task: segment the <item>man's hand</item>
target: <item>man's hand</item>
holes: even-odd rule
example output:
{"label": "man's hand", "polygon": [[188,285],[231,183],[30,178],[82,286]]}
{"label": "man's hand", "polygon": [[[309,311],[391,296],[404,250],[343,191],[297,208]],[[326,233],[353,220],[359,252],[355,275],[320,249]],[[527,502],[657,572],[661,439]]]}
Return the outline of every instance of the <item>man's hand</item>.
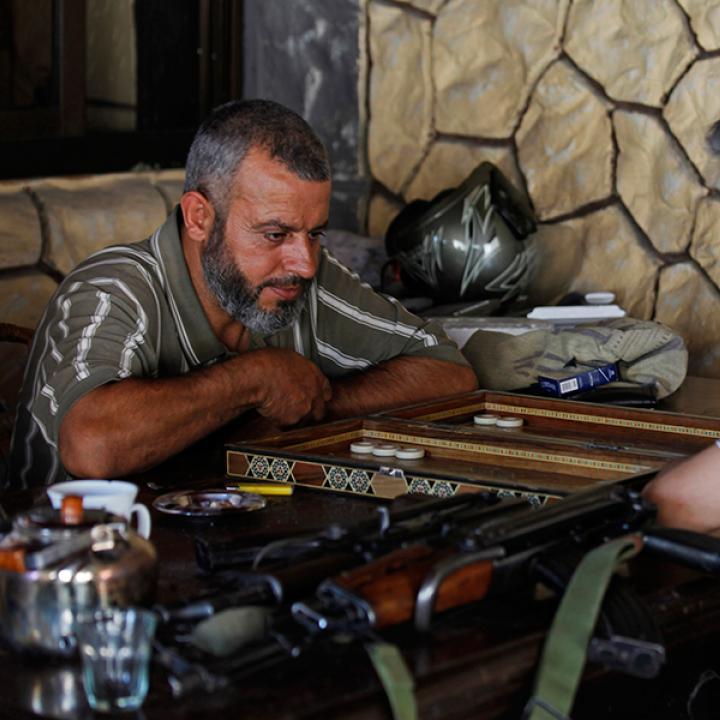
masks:
{"label": "man's hand", "polygon": [[293,425],[306,418],[320,420],[325,416],[326,404],[333,397],[329,381],[315,364],[292,350],[271,348],[253,351],[260,377],[260,401],[256,408],[259,414],[281,425]]}

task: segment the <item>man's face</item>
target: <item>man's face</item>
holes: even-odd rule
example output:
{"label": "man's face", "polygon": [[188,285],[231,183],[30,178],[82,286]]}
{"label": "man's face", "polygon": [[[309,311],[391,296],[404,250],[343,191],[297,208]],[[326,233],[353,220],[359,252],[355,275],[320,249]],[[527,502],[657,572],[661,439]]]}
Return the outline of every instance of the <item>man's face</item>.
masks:
{"label": "man's face", "polygon": [[206,282],[225,312],[250,330],[263,334],[273,333],[294,322],[302,309],[306,291],[318,268],[321,239],[327,223],[331,183],[302,180],[261,150],[250,150],[237,173],[226,219],[218,215],[204,247],[202,261]]}

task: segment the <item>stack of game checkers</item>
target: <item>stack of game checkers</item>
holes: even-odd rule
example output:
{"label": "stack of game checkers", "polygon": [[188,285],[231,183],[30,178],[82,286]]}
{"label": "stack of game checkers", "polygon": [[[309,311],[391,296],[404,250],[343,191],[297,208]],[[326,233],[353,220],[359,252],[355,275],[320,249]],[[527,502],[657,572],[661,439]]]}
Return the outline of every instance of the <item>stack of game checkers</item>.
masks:
{"label": "stack of game checkers", "polygon": [[375,444],[368,441],[357,441],[350,444],[350,449],[352,453],[363,454],[372,454]]}
{"label": "stack of game checkers", "polygon": [[523,418],[509,416],[503,417],[490,414],[480,414],[474,416],[473,420],[475,425],[482,426],[495,426],[499,428],[509,429],[522,427],[524,423]]}
{"label": "stack of game checkers", "polygon": [[417,447],[405,447],[387,443],[377,444],[367,441],[358,441],[351,443],[350,448],[351,452],[357,454],[372,455],[376,457],[388,458],[394,457],[400,460],[414,460],[423,458],[425,454],[425,450]]}
{"label": "stack of game checkers", "polygon": [[496,415],[488,414],[480,414],[474,416],[473,420],[475,425],[482,426],[495,426],[500,418]]}

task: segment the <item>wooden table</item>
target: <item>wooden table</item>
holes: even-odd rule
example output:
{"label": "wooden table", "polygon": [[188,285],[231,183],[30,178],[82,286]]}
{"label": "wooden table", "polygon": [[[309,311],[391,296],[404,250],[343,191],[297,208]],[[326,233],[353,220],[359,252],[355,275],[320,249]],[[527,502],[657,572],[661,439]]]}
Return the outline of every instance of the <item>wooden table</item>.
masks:
{"label": "wooden table", "polygon": [[[549,615],[539,606],[533,614],[516,614],[510,605],[490,610],[466,609],[442,620],[430,637],[418,637],[401,628],[386,635],[402,647],[417,680],[421,718],[518,718],[531,689],[532,676]],[[138,718],[179,720],[189,718],[213,718],[232,712],[250,720],[265,718],[390,718],[387,701],[362,649],[354,646],[331,650],[319,645],[317,651],[239,684],[233,690],[212,696],[200,694],[180,700],[172,699],[161,668],[153,668],[150,694]],[[681,718],[677,708],[685,702],[703,670],[711,666],[720,633],[720,588],[717,584],[689,578],[685,584],[656,589],[649,595],[667,640],[673,645],[668,666],[660,678],[652,681],[633,680],[593,667],[588,671],[575,718]],[[332,521],[356,522],[376,513],[376,501],[344,497],[300,488],[292,498],[271,499],[265,513],[245,516],[235,527],[191,525],[166,521],[154,513],[153,539],[160,557],[158,600],[167,603],[190,598],[209,584],[199,573],[194,562],[193,537],[250,539],[256,533],[308,530]],[[80,682],[78,662],[27,659],[8,652],[0,654],[0,680],[3,690],[0,718],[48,717],[73,719],[91,717]],[[140,499],[150,503],[153,494],[144,488]],[[694,622],[688,620],[688,609],[697,616]],[[655,574],[651,565],[643,570],[645,574]]]}
{"label": "wooden table", "polygon": [[[511,603],[501,607],[464,609],[442,618],[430,635],[424,638],[401,627],[385,635],[400,646],[416,678],[420,718],[518,718],[531,690],[533,673],[549,616],[549,608],[540,604],[531,612],[519,612]],[[643,559],[635,562],[635,581],[659,622],[670,650],[669,662],[658,679],[647,681],[629,678],[595,667],[588,667],[573,718],[646,718],[674,720],[685,717],[685,708],[704,670],[718,667],[716,648],[720,639],[720,584]],[[391,717],[387,700],[361,646],[351,645],[340,649],[319,645],[316,650],[214,695],[199,694],[179,701],[172,698],[161,668],[153,667],[150,693],[141,713],[124,717],[170,720],[240,716],[249,720],[264,718],[345,718],[362,720]],[[158,601],[166,604],[190,599],[213,583],[197,570],[194,555],[195,537],[252,544],[258,536],[297,534],[337,522],[351,524],[374,516],[381,501],[367,497],[347,496],[298,487],[292,498],[270,498],[266,509],[223,524],[171,520],[154,511],[152,539],[159,553]],[[5,651],[0,654],[0,682],[3,687],[0,718],[48,717],[74,719],[92,717],[84,698],[77,662],[27,658]],[[149,505],[162,490],[150,490],[148,480],[164,490],[175,484],[222,485],[222,445],[212,438],[154,471],[136,479],[141,486],[140,501]],[[21,509],[42,497],[42,492],[25,492],[2,499],[10,513]],[[706,390],[699,395],[714,413],[719,408]],[[682,409],[685,401],[681,396],[673,401]]]}

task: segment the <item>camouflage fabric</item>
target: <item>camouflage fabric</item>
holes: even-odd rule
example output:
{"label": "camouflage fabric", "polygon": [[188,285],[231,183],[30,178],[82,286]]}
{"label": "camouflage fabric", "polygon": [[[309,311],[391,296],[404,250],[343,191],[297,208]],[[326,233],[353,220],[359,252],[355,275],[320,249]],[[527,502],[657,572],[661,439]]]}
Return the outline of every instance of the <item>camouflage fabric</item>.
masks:
{"label": "camouflage fabric", "polygon": [[539,375],[558,370],[575,363],[579,372],[587,365],[617,361],[622,381],[637,385],[654,384],[658,399],[669,395],[681,385],[687,373],[688,354],[683,338],[668,327],[655,322],[623,318],[595,324],[531,331],[518,335],[479,330],[470,337],[463,349],[463,353],[476,371],[481,388],[499,390],[514,390],[526,387],[536,382]]}

